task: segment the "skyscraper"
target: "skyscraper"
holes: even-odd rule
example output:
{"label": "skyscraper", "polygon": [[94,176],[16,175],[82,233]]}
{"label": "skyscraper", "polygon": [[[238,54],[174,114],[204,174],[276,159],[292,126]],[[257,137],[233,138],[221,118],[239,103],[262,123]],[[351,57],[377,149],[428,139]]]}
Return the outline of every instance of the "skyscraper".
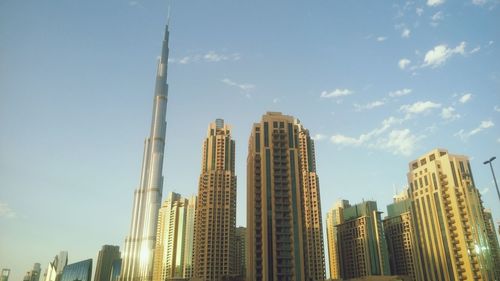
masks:
{"label": "skyscraper", "polygon": [[162,48],[162,53],[158,63],[156,82],[153,105],[152,121],[150,135],[145,141],[141,178],[139,188],[135,191],[130,232],[125,241],[125,247],[120,279],[122,281],[151,281],[153,273],[153,252],[156,240],[156,230],[158,211],[160,207],[163,187],[163,165],[166,131],[166,111],[168,91],[167,78],[168,50],[168,43],[169,33],[167,24],[165,31]]}
{"label": "skyscraper", "polygon": [[24,275],[23,281],[39,281],[40,275],[41,270],[40,263],[35,263],[32,270],[28,271],[25,276]]}
{"label": "skyscraper", "polygon": [[68,262],[68,252],[66,251],[62,251],[57,255],[55,256],[53,261],[49,263],[45,272],[42,280],[45,281],[59,281],[61,278],[62,273],[64,269]]}
{"label": "skyscraper", "polygon": [[387,247],[382,225],[381,214],[377,208],[376,202],[372,201],[366,201],[343,209],[343,222],[337,225],[338,250],[340,259],[340,278],[345,279],[358,278],[373,275],[390,275]]}
{"label": "skyscraper", "polygon": [[325,275],[320,198],[318,178],[315,165],[314,144],[307,131],[296,118],[269,111],[259,123],[254,124],[249,141],[249,151],[247,161],[247,214],[248,250],[247,280],[325,280]]}
{"label": "skyscraper", "polygon": [[92,275],[92,259],[88,259],[83,261],[82,261],[71,264],[65,266],[62,274],[61,281],[91,281]]}
{"label": "skyscraper", "polygon": [[339,200],[327,213],[326,219],[327,237],[327,244],[329,260],[330,279],[340,279],[340,257],[338,251],[338,243],[337,230],[336,226],[344,222],[343,215],[343,209],[349,207],[349,201],[345,200]]}
{"label": "skyscraper", "polygon": [[240,276],[244,278],[246,275],[246,265],[247,259],[246,254],[247,242],[247,237],[246,228],[244,227],[237,227],[236,229],[235,242],[235,258],[236,268],[235,275]]}
{"label": "skyscraper", "polygon": [[493,267],[494,272],[495,280],[500,280],[500,249],[498,240],[497,236],[495,232],[495,226],[492,215],[491,210],[485,210],[484,213],[487,232],[489,244],[489,249],[491,257],[493,262],[494,268]]}
{"label": "skyscraper", "polygon": [[99,250],[94,280],[95,281],[110,281],[111,272],[113,263],[115,260],[120,259],[120,253],[119,246],[104,245],[100,251]]}
{"label": "skyscraper", "polygon": [[231,136],[231,128],[222,119],[218,119],[209,125],[207,136],[203,144],[202,168],[199,180],[195,230],[194,277],[204,281],[215,280],[235,274],[235,243],[234,245],[236,222],[236,186],[235,163],[235,143]]}
{"label": "skyscraper", "polygon": [[195,212],[196,200],[195,195],[189,199],[182,198],[180,194],[171,192],[163,203],[159,211],[155,252],[153,274],[153,281],[162,281],[174,278],[190,278],[190,271],[193,252],[193,235],[194,215],[190,215]]}
{"label": "skyscraper", "polygon": [[0,281],[8,281],[9,279],[10,273],[10,269],[4,268],[3,267],[1,273],[0,277]]}
{"label": "skyscraper", "polygon": [[420,264],[415,252],[414,228],[413,227],[412,216],[410,210],[410,200],[408,197],[408,189],[406,189],[399,196],[395,197],[395,202],[387,206],[388,215],[383,221],[385,234],[387,242],[387,246],[389,254],[389,262],[391,270],[391,274],[396,275],[406,275],[413,281],[417,281],[417,275],[420,276]]}
{"label": "skyscraper", "polygon": [[452,155],[443,149],[436,149],[409,163],[409,171],[407,176],[410,187],[409,194],[411,201],[412,220],[414,225],[416,243],[417,247],[415,249],[422,266],[423,275],[419,280],[433,280],[437,281],[452,280],[493,280],[493,262],[489,251],[485,251],[488,247],[487,231],[484,218],[483,208],[479,192],[475,186],[473,175],[468,157],[459,155]]}

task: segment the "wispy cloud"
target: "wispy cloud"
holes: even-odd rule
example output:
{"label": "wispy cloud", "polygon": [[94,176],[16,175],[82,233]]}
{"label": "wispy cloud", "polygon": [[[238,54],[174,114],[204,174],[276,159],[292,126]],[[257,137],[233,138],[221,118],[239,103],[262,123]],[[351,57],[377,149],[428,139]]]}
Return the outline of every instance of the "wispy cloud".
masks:
{"label": "wispy cloud", "polygon": [[341,134],[333,135],[330,139],[331,142],[337,145],[346,146],[366,146],[364,147],[379,149],[392,152],[393,154],[402,155],[411,155],[414,151],[417,143],[423,136],[419,137],[412,135],[410,129],[394,129],[390,130],[392,126],[403,123],[404,119],[399,119],[394,117],[390,117],[382,121],[381,127],[378,127],[367,133],[362,134],[357,137],[346,136]]}
{"label": "wispy cloud", "polygon": [[381,42],[385,41],[386,39],[387,41],[387,37],[381,36],[380,36],[376,38],[376,41]]}
{"label": "wispy cloud", "polygon": [[430,6],[437,6],[442,4],[446,1],[444,0],[427,0],[427,5]]}
{"label": "wispy cloud", "polygon": [[481,47],[479,46],[476,47],[470,51],[470,54],[473,54],[480,51]]}
{"label": "wispy cloud", "polygon": [[419,101],[412,104],[402,105],[399,110],[409,115],[425,113],[426,113],[430,111],[435,108],[440,108],[441,104],[436,103],[429,101],[421,102],[423,101]]}
{"label": "wispy cloud", "polygon": [[236,53],[218,53],[214,51],[210,51],[205,53],[204,53],[185,56],[181,58],[169,58],[169,62],[183,65],[192,63],[203,62],[212,62],[233,61],[237,61],[241,58],[240,54]]}
{"label": "wispy cloud", "polygon": [[490,128],[494,126],[494,123],[490,120],[484,120],[486,121],[482,121],[479,126],[475,128],[468,132],[464,132],[466,131],[463,129],[462,129],[454,135],[459,137],[464,141],[473,136],[486,129]]}
{"label": "wispy cloud", "polygon": [[7,203],[0,202],[0,218],[5,218],[9,219],[14,218],[17,216],[15,212],[11,209]]}
{"label": "wispy cloud", "polygon": [[412,89],[405,88],[403,89],[398,90],[391,92],[389,92],[389,96],[394,98],[395,97],[399,97],[407,95],[411,93],[412,91]]}
{"label": "wispy cloud", "polygon": [[456,54],[465,55],[466,42],[464,41],[454,48],[450,48],[445,44],[441,44],[436,46],[431,50],[427,52],[424,58],[424,62],[421,67],[429,67],[434,68],[438,67],[442,65],[449,59]]}
{"label": "wispy cloud", "polygon": [[329,92],[327,91],[323,91],[320,96],[322,98],[336,98],[346,96],[353,94],[353,91],[352,91],[348,89],[336,89],[334,90]]}
{"label": "wispy cloud", "polygon": [[438,26],[440,22],[444,20],[444,13],[441,11],[439,11],[432,15],[431,19],[431,23],[430,24],[435,27],[436,26]]}
{"label": "wispy cloud", "polygon": [[382,106],[383,105],[386,103],[383,101],[377,100],[379,101],[374,101],[367,104],[362,105],[356,104],[354,104],[354,106],[357,112],[358,111],[367,110]]}
{"label": "wispy cloud", "polygon": [[457,119],[461,117],[460,116],[458,113],[455,113],[456,110],[453,107],[449,106],[450,107],[446,107],[442,108],[441,115],[442,118],[449,121],[452,121]]}
{"label": "wispy cloud", "polygon": [[422,16],[423,12],[424,12],[423,8],[416,8],[416,10],[415,11],[418,16]]}
{"label": "wispy cloud", "polygon": [[243,91],[247,91],[251,90],[255,88],[255,85],[246,83],[238,83],[231,80],[227,78],[225,78],[220,81],[227,85],[238,88]]}
{"label": "wispy cloud", "polygon": [[494,109],[496,112],[500,112],[500,106],[495,105],[494,108]]}
{"label": "wispy cloud", "polygon": [[407,28],[403,29],[403,30],[401,34],[401,37],[404,38],[408,38],[410,37],[410,33],[411,33],[410,29]]}
{"label": "wispy cloud", "polygon": [[398,64],[399,68],[404,70],[411,62],[410,60],[406,58],[403,58],[399,60]]}
{"label": "wispy cloud", "polygon": [[472,96],[472,94],[470,93],[466,93],[464,94],[459,98],[459,102],[463,104],[464,104],[471,100]]}
{"label": "wispy cloud", "polygon": [[314,141],[321,141],[327,138],[327,136],[323,134],[315,134],[315,135],[311,137]]}

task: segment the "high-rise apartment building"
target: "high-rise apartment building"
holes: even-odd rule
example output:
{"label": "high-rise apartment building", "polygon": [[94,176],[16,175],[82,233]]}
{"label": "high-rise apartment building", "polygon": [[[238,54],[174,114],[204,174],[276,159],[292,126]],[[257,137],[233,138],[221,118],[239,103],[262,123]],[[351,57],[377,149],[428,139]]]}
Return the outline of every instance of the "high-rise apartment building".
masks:
{"label": "high-rise apartment building", "polygon": [[342,279],[348,279],[376,275],[390,275],[387,247],[382,225],[381,214],[377,208],[376,202],[372,201],[366,201],[355,205],[347,207],[342,210],[343,216],[343,222],[337,225],[338,252],[340,259],[340,275]]}
{"label": "high-rise apartment building", "polygon": [[247,281],[293,280],[325,280],[325,272],[320,195],[315,162],[314,144],[308,132],[297,119],[280,113],[268,112],[259,123],[254,124],[251,132],[247,162],[247,215],[248,249]]}
{"label": "high-rise apartment building", "polygon": [[236,186],[235,163],[235,143],[231,136],[231,128],[222,119],[218,119],[209,125],[207,136],[203,144],[202,168],[199,183],[195,229],[194,277],[204,281],[217,280],[226,276],[233,276],[236,270],[235,257],[235,246],[234,242],[236,225]]}
{"label": "high-rise apartment building", "polygon": [[158,215],[158,211],[160,207],[163,187],[163,166],[166,132],[166,116],[168,92],[167,78],[168,48],[169,31],[167,25],[165,32],[162,48],[162,52],[158,63],[155,90],[154,94],[152,119],[150,135],[145,141],[140,185],[134,194],[134,200],[132,214],[132,219],[129,234],[125,240],[125,245],[121,270],[120,281],[151,281],[153,274],[153,259],[156,240],[156,230]]}
{"label": "high-rise apartment building", "polygon": [[489,251],[484,251],[488,246],[487,228],[485,222],[483,208],[479,192],[475,185],[470,163],[466,156],[452,155],[443,149],[436,149],[409,163],[409,171],[407,176],[410,187],[409,196],[411,200],[412,220],[414,225],[416,252],[422,268],[422,276],[416,276],[420,280],[433,280],[437,281],[452,280],[493,280],[493,260]]}
{"label": "high-rise apartment building", "polygon": [[236,276],[240,276],[244,278],[246,275],[246,264],[247,260],[246,256],[247,240],[247,231],[246,227],[238,227],[236,228],[235,239],[235,259],[236,269],[235,274]]}
{"label": "high-rise apartment building", "polygon": [[180,194],[171,192],[163,203],[159,211],[157,230],[157,237],[155,250],[153,274],[153,281],[162,281],[174,278],[190,278],[189,272],[192,266],[193,246],[193,236],[194,214],[196,206],[196,196],[191,197],[190,199],[182,198]]}
{"label": "high-rise apartment building", "polygon": [[120,259],[120,253],[119,246],[104,245],[100,251],[99,250],[94,280],[95,281],[110,281],[111,272],[113,263],[115,260]]}
{"label": "high-rise apartment building", "polygon": [[392,275],[406,275],[413,281],[417,281],[417,271],[421,270],[419,261],[414,250],[416,246],[413,234],[415,231],[413,227],[412,216],[410,210],[410,200],[408,197],[408,189],[405,189],[401,195],[395,197],[395,202],[387,206],[388,215],[383,221],[385,234],[387,242],[387,246],[389,254],[389,262]]}
{"label": "high-rise apartment building", "polygon": [[329,260],[330,279],[340,279],[340,258],[338,250],[338,243],[337,230],[336,226],[344,222],[343,215],[343,209],[350,206],[348,200],[340,200],[328,211],[326,217],[327,239],[327,244]]}
{"label": "high-rise apartment building", "polygon": [[40,263],[35,263],[32,270],[28,271],[25,276],[24,275],[23,281],[39,281],[40,277],[41,269]]}
{"label": "high-rise apartment building", "polygon": [[91,281],[92,275],[92,259],[88,259],[83,261],[82,261],[71,264],[65,266],[62,274],[61,281]]}
{"label": "high-rise apartment building", "polygon": [[112,264],[111,266],[110,281],[117,281],[121,272],[122,259],[121,258],[119,259],[115,259]]}
{"label": "high-rise apartment building", "polygon": [[495,279],[493,280],[500,280],[500,248],[497,236],[495,232],[495,226],[491,211],[489,210],[485,210],[484,213],[487,232],[489,244],[489,249],[490,253],[493,263],[493,267]]}

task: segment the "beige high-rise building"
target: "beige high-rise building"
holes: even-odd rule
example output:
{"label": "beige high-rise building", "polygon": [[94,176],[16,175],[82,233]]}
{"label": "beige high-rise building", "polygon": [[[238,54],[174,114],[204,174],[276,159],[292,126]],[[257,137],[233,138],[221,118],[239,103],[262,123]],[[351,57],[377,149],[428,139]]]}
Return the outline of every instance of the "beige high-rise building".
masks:
{"label": "beige high-rise building", "polygon": [[236,253],[235,257],[236,261],[236,269],[235,274],[236,276],[240,276],[244,278],[246,275],[246,266],[247,260],[246,255],[247,249],[246,251],[247,245],[247,231],[246,227],[237,227],[236,229],[235,242]]}
{"label": "beige high-rise building", "polygon": [[340,257],[338,251],[337,229],[336,226],[344,222],[343,217],[343,209],[350,206],[348,200],[340,200],[328,211],[326,217],[327,239],[330,278],[333,279],[340,279]]}
{"label": "beige high-rise building", "polygon": [[405,189],[401,194],[394,197],[394,203],[387,206],[388,216],[383,220],[385,236],[386,236],[391,274],[396,275],[407,275],[411,281],[418,281],[416,271],[421,270],[419,261],[414,250],[416,246],[413,238],[414,230],[412,222],[412,216],[410,210],[410,200],[408,197],[408,189]]}
{"label": "beige high-rise building", "polygon": [[497,236],[495,232],[495,226],[491,211],[489,210],[485,210],[484,213],[487,232],[489,245],[489,249],[491,257],[493,261],[494,269],[493,267],[494,272],[495,280],[500,280],[500,249],[498,240]]}
{"label": "beige high-rise building", "polygon": [[337,225],[338,252],[340,259],[340,278],[345,279],[358,278],[367,276],[378,275],[389,275],[388,253],[381,218],[381,212],[378,212],[376,201],[366,201],[343,209],[343,222]]}
{"label": "beige high-rise building", "polygon": [[209,125],[207,136],[203,145],[202,171],[199,180],[199,185],[195,233],[194,278],[205,281],[218,280],[227,276],[234,276],[236,270],[235,255],[236,205],[235,145],[231,137],[231,128],[222,119],[218,119]]}
{"label": "beige high-rise building", "polygon": [[247,208],[248,254],[247,281],[296,280],[325,280],[325,272],[321,210],[319,186],[315,163],[314,144],[307,130],[294,118],[280,113],[268,112],[259,123],[254,124],[249,141],[249,151],[247,161]]}
{"label": "beige high-rise building", "polygon": [[153,281],[163,281],[176,278],[191,278],[190,274],[192,266],[193,246],[193,227],[195,218],[193,214],[196,208],[196,195],[188,199],[184,198],[179,194],[171,192],[163,203],[159,211],[157,229],[156,244],[154,252],[153,275]]}
{"label": "beige high-rise building", "polygon": [[488,246],[487,228],[485,223],[482,203],[479,192],[475,185],[468,157],[459,155],[452,155],[443,149],[436,149],[409,163],[408,181],[410,185],[409,195],[411,200],[412,220],[414,225],[415,233],[415,250],[422,268],[422,276],[417,276],[417,280],[433,280],[437,281],[454,280],[494,280],[493,273],[493,260],[488,251],[484,251]]}

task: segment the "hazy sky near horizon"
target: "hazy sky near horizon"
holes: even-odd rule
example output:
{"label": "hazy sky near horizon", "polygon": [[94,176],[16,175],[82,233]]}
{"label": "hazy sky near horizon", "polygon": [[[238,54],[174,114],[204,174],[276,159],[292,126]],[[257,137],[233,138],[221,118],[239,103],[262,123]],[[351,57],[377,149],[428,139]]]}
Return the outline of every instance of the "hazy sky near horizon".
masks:
{"label": "hazy sky near horizon", "polygon": [[[169,92],[163,198],[172,190],[187,196],[196,193],[201,165],[201,147],[208,124],[218,117],[232,125],[237,149],[238,204],[237,225],[246,225],[246,165],[247,143],[252,123],[257,122],[266,111],[278,111],[297,117],[316,139],[316,159],[321,188],[323,219],[327,210],[340,198],[356,203],[365,200],[377,200],[379,209],[385,212],[395,192],[405,186],[408,162],[437,147],[446,148],[451,153],[469,155],[475,179],[486,208],[492,208],[495,221],[500,221],[500,207],[490,171],[482,162],[492,156],[500,157],[500,9],[498,0],[350,1],[172,1],[171,6],[170,35]],[[68,250],[70,263],[96,256],[102,244],[122,245],[130,227],[133,193],[139,182],[144,139],[149,133],[156,66],[167,16],[167,1],[77,1],[44,1],[0,0],[0,267],[12,268],[11,281],[19,281],[35,262],[41,262],[43,271],[59,250]],[[500,159],[493,163],[500,177]]]}

